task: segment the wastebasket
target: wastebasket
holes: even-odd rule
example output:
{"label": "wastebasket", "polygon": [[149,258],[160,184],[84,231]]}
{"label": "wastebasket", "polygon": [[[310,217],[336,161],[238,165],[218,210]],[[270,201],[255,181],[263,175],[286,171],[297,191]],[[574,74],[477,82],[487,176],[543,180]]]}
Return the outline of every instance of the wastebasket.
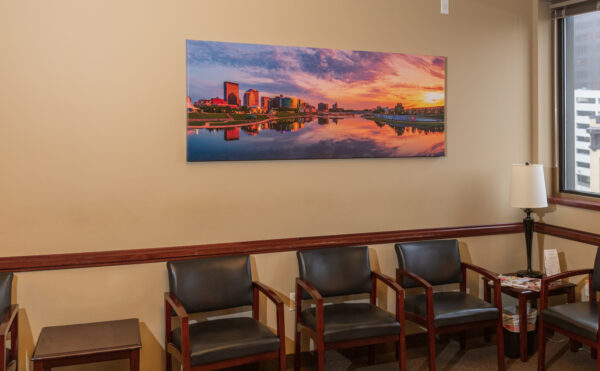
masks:
{"label": "wastebasket", "polygon": [[[520,358],[520,330],[519,309],[517,305],[503,308],[503,329],[505,355],[510,358]],[[528,304],[527,309],[527,355],[530,356],[534,353],[537,347],[536,325],[537,319],[537,310]]]}

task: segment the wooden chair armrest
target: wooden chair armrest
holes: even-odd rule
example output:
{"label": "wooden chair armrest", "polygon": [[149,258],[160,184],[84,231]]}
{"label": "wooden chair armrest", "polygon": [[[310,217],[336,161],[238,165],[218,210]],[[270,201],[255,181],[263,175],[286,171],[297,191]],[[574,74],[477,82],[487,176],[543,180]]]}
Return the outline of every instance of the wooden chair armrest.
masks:
{"label": "wooden chair armrest", "polygon": [[284,305],[283,301],[272,289],[265,285],[257,281],[253,281],[253,285],[254,289],[259,291],[261,292],[276,305]]}
{"label": "wooden chair armrest", "polygon": [[0,334],[2,335],[6,338],[7,335],[18,312],[18,304],[12,304],[9,308],[0,324]]}
{"label": "wooden chair armrest", "polygon": [[395,281],[390,277],[380,273],[373,271],[371,272],[372,276],[373,281],[374,280],[378,280],[386,285],[395,291],[397,295],[404,295],[404,290],[400,284]]}
{"label": "wooden chair armrest", "polygon": [[296,283],[305,291],[316,301],[322,303],[323,298],[316,288],[306,281],[300,278],[296,278]]}
{"label": "wooden chair armrest", "polygon": [[[401,283],[403,278],[408,278],[412,280],[425,290],[426,298],[426,309],[427,319],[433,319],[433,288],[431,284],[422,278],[415,274],[405,270],[397,269],[396,274],[396,278],[397,282]],[[401,300],[402,311],[404,312],[404,304]],[[403,320],[404,316],[403,314],[401,318]]]}
{"label": "wooden chair armrest", "polygon": [[578,269],[580,270],[575,270],[564,272],[559,273],[554,275],[542,278],[542,284],[546,283],[547,284],[551,283],[550,282],[574,276],[582,275],[593,274],[593,269]]}
{"label": "wooden chair armrest", "polygon": [[[541,282],[540,295],[540,312],[548,307],[549,285],[552,282],[557,280],[580,275],[589,275],[590,279],[589,288],[590,286],[590,293],[593,292],[591,284],[591,277],[593,273],[593,269],[580,269],[560,273],[547,277],[542,278]],[[590,294],[590,300],[593,301],[592,297]],[[600,323],[600,317],[599,320]]]}
{"label": "wooden chair armrest", "polygon": [[296,315],[297,323],[301,323],[302,298],[303,290],[307,292],[316,302],[316,330],[317,334],[324,334],[324,319],[323,298],[316,288],[306,281],[298,277],[296,280]]}
{"label": "wooden chair armrest", "polygon": [[167,302],[171,308],[179,318],[183,318],[187,319],[189,316],[187,312],[180,301],[179,300],[174,294],[169,292],[165,292],[164,296],[166,304]]}
{"label": "wooden chair armrest", "polygon": [[284,305],[283,301],[272,289],[265,285],[257,281],[253,281],[254,298],[253,311],[253,318],[258,319],[258,292],[261,292],[276,305],[277,330],[277,334],[280,340],[280,346],[285,347],[285,335],[284,312]]}
{"label": "wooden chair armrest", "polygon": [[[494,294],[494,303],[496,308],[502,313],[501,285],[501,281],[498,277],[498,274],[490,271],[481,267],[465,262],[461,262],[462,278],[461,287],[461,291],[465,292],[466,288],[466,271],[467,269],[477,273],[484,277],[485,279],[493,282]],[[484,290],[488,290],[485,287]],[[487,280],[486,283],[487,286]]]}
{"label": "wooden chair armrest", "polygon": [[401,278],[408,278],[412,280],[418,284],[420,286],[428,291],[431,290],[432,292],[432,285],[427,282],[427,281],[415,274],[407,271],[405,270],[397,269],[397,281],[401,283]]}
{"label": "wooden chair armrest", "polygon": [[375,306],[375,301],[376,281],[378,280],[386,285],[396,292],[396,320],[401,324],[401,328],[404,329],[405,325],[404,304],[404,290],[400,284],[396,282],[390,277],[374,271],[372,271],[372,286],[371,303]]}
{"label": "wooden chair armrest", "polygon": [[494,285],[495,283],[500,281],[497,274],[481,267],[468,263],[463,262],[461,263],[462,269],[467,269],[475,272],[480,274],[487,279],[494,282]]}

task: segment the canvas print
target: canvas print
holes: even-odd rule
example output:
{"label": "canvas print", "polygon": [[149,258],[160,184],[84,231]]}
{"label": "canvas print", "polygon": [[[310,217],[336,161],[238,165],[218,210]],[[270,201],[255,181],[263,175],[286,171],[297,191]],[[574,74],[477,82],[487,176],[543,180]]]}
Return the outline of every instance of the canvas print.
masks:
{"label": "canvas print", "polygon": [[216,161],[365,158],[445,156],[445,82],[446,58],[437,56],[248,44],[187,40],[187,161]]}

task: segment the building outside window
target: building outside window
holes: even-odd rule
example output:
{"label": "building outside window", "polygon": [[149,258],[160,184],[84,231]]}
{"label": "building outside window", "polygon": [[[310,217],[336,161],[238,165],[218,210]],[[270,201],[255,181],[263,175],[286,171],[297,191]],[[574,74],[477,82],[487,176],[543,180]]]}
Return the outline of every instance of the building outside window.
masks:
{"label": "building outside window", "polygon": [[557,84],[560,160],[560,191],[600,197],[600,147],[595,144],[600,142],[600,12],[591,7],[586,7],[586,2],[595,5],[596,1],[581,1],[566,12],[564,8],[555,9],[557,49]]}

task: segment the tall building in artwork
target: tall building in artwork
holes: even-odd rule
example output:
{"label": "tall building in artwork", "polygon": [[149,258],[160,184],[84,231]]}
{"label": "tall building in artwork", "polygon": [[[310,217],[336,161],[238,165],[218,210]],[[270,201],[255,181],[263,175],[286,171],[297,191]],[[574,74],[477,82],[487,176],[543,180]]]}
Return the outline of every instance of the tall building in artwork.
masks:
{"label": "tall building in artwork", "polygon": [[258,107],[259,105],[259,92],[254,89],[250,89],[245,92],[244,97],[244,106],[251,107]]}
{"label": "tall building in artwork", "polygon": [[319,103],[318,106],[318,111],[327,112],[329,109],[329,105],[326,103]]}
{"label": "tall building in artwork", "polygon": [[270,98],[268,97],[262,96],[260,102],[261,100],[261,107],[265,110],[269,110],[269,102]]}
{"label": "tall building in artwork", "polygon": [[231,82],[224,82],[224,100],[230,105],[234,105],[239,106],[240,104],[239,91],[239,84]]}
{"label": "tall building in artwork", "polygon": [[282,102],[283,96],[281,95],[271,99],[270,102],[271,108],[276,109],[282,107]]}
{"label": "tall building in artwork", "polygon": [[297,109],[299,100],[297,98],[287,97],[283,97],[281,100],[281,106],[286,108]]}

